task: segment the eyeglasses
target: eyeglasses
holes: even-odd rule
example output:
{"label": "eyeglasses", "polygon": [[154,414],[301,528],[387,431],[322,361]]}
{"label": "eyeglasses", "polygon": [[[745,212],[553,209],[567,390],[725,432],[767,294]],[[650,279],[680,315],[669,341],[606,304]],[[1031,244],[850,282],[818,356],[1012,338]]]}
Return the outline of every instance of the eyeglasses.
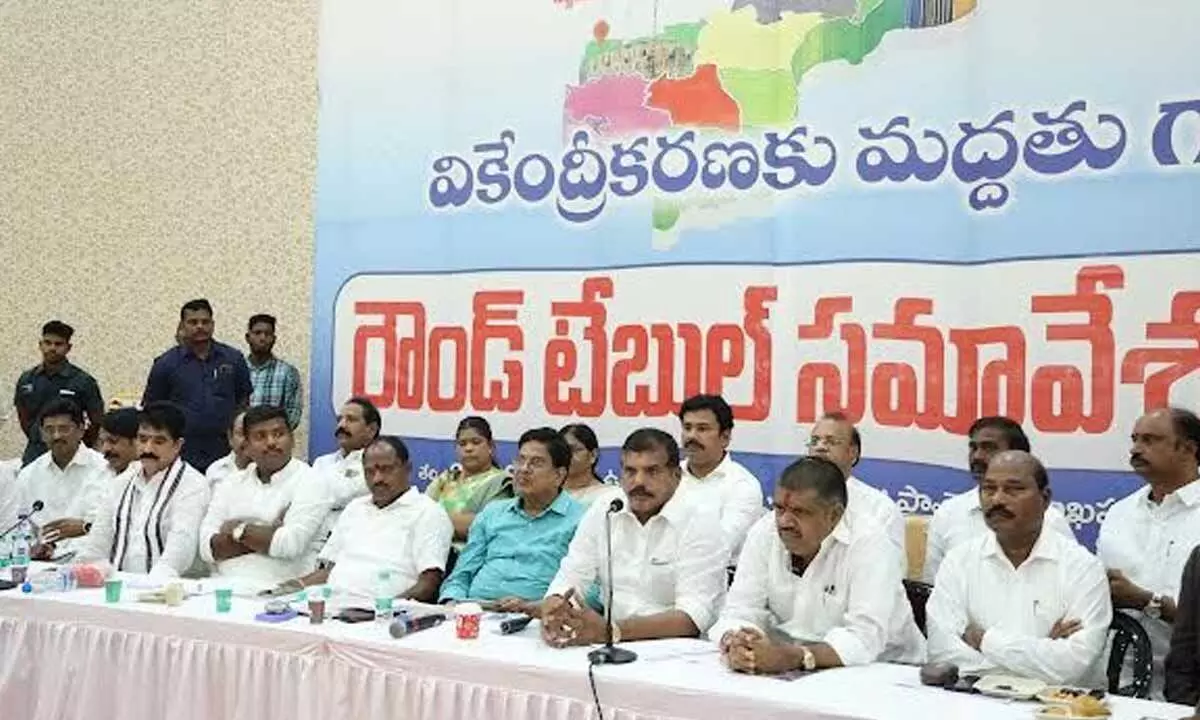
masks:
{"label": "eyeglasses", "polygon": [[520,470],[524,469],[533,470],[538,470],[548,466],[548,462],[547,458],[540,457],[524,458],[519,457],[514,460],[512,466],[514,470]]}
{"label": "eyeglasses", "polygon": [[832,448],[839,447],[846,444],[842,439],[831,436],[812,436],[807,440],[806,445],[809,449],[823,444],[824,445]]}

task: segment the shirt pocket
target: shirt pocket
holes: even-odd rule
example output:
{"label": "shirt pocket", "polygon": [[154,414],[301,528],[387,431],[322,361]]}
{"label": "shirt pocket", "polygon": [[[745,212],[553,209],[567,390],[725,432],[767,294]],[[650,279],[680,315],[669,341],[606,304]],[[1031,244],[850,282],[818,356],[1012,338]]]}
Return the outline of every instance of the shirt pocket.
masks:
{"label": "shirt pocket", "polygon": [[648,561],[646,568],[646,581],[650,597],[659,605],[674,605],[676,590],[676,563],[674,558],[656,557],[651,557]]}

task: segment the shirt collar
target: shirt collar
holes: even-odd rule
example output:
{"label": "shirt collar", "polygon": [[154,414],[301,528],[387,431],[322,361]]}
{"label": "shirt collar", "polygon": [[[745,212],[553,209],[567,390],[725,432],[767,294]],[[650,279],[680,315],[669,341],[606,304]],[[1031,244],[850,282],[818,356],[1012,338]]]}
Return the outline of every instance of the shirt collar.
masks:
{"label": "shirt collar", "polygon": [[689,465],[689,461],[685,459],[682,464],[685,473],[694,478],[701,481],[705,481],[711,479],[720,479],[727,473],[733,461],[730,453],[726,451],[717,466],[709,473],[703,477],[698,476],[691,472]]}
{"label": "shirt collar", "polygon": [[288,477],[295,472],[301,461],[295,458],[291,458],[285,466],[273,474],[264,482],[258,475],[256,463],[251,463],[246,467],[245,471],[254,481],[269,485],[273,483],[277,480],[282,480]]}
{"label": "shirt collar", "polygon": [[[1055,531],[1047,526],[1044,520],[1041,532],[1025,562],[1040,559],[1055,561],[1059,560],[1060,554]],[[1007,557],[999,545],[994,532],[989,529],[983,548],[983,557],[994,557],[1003,559],[1007,562]]]}
{"label": "shirt collar", "polygon": [[[1164,503],[1171,502],[1171,498],[1174,497],[1176,502],[1180,502],[1187,507],[1191,508],[1200,505],[1200,478],[1190,482],[1164,497],[1162,502],[1157,507],[1161,507]],[[1148,484],[1142,491],[1141,501],[1144,506],[1153,508],[1155,505],[1150,499],[1150,488]]]}
{"label": "shirt collar", "polygon": [[142,487],[148,487],[159,483],[169,473],[174,472],[178,464],[183,462],[182,458],[177,457],[173,462],[150,478],[146,477],[140,461],[136,461],[136,467],[132,462],[129,468],[127,468],[127,472],[132,471],[132,480],[138,485]]}
{"label": "shirt collar", "polygon": [[[565,490],[561,490],[558,494],[542,514],[537,517],[541,517],[550,512],[566,517],[571,507],[575,502]],[[521,513],[529,517],[533,517],[524,511],[523,501],[523,497],[516,497],[509,511]]]}
{"label": "shirt collar", "polygon": [[34,369],[34,374],[40,374],[49,377],[55,375],[60,375],[65,378],[73,377],[78,371],[76,367],[68,361],[65,361],[53,374],[47,373],[43,364],[38,364]]}
{"label": "shirt collar", "polygon": [[[224,357],[225,350],[225,346],[221,343],[215,340],[210,340],[210,350],[206,361],[216,360]],[[198,360],[201,359],[196,354],[191,344],[186,344],[179,347],[183,357],[189,356]]]}
{"label": "shirt collar", "polygon": [[[689,506],[682,487],[677,487],[671,498],[661,507],[658,513],[646,522],[652,521],[656,517],[662,517],[665,521],[674,526],[679,526],[684,523],[689,513]],[[625,506],[619,514],[628,516],[637,523],[637,518],[632,512],[628,497],[622,489],[622,496]]]}
{"label": "shirt collar", "polygon": [[403,509],[415,505],[422,496],[420,491],[414,486],[410,486],[408,489],[389,504],[383,507],[378,507],[368,495],[368,501],[372,509],[377,512],[388,512]]}
{"label": "shirt collar", "polygon": [[[66,467],[62,468],[60,472],[66,472],[76,466],[85,466],[89,464],[91,450],[87,448],[85,444],[81,442],[76,451],[69,462]],[[57,469],[57,465],[54,460],[52,452],[47,451],[45,455],[46,468],[53,467]]]}

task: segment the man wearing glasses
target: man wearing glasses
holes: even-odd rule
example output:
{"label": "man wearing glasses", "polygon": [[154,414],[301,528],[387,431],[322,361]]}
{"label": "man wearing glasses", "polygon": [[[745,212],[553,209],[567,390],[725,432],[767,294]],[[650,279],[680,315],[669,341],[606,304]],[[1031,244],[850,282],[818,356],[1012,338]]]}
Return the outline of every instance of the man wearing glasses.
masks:
{"label": "man wearing glasses", "polygon": [[826,413],[813,428],[807,443],[809,455],[824,458],[836,464],[846,476],[846,488],[848,500],[845,515],[846,522],[853,528],[877,527],[899,547],[901,559],[905,559],[905,528],[903,518],[897,505],[883,492],[868,485],[853,475],[853,469],[860,460],[862,449],[861,437],[856,427],[842,413]]}

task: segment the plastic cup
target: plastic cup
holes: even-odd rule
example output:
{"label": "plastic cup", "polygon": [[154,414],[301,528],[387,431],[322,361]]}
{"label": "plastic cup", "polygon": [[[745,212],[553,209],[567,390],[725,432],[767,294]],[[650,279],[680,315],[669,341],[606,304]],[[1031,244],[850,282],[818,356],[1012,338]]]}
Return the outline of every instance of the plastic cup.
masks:
{"label": "plastic cup", "polygon": [[317,625],[323,624],[325,615],[326,605],[326,599],[324,593],[318,589],[314,589],[308,593],[307,602],[309,614],[309,620],[310,624]]}
{"label": "plastic cup", "polygon": [[232,606],[232,597],[233,593],[231,588],[217,588],[214,593],[216,601],[216,613],[230,613]]}
{"label": "plastic cup", "polygon": [[104,589],[105,587],[105,603],[117,603],[121,601],[122,587],[122,580],[119,578],[110,578],[105,580]]}
{"label": "plastic cup", "polygon": [[464,640],[478,639],[483,609],[476,603],[464,603],[456,606],[456,614],[455,621],[457,638]]}

